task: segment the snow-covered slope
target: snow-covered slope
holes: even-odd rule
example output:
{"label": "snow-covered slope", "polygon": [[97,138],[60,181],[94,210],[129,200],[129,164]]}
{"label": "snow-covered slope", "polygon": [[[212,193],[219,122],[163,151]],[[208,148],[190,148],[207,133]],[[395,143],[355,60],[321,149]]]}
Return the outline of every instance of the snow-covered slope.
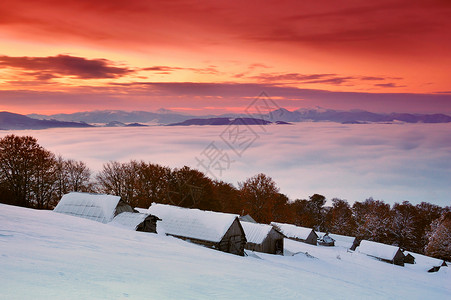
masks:
{"label": "snow-covered slope", "polygon": [[339,247],[322,247],[293,242],[292,249],[298,247],[296,252],[307,252],[316,258],[299,253],[293,256],[283,256],[256,254],[263,259],[236,256],[195,245],[168,236],[133,231],[81,218],[48,211],[40,211],[4,205],[0,205],[0,299],[448,299],[451,292],[451,271],[442,267],[439,272],[431,274],[416,268],[394,266],[357,253],[350,253]]}

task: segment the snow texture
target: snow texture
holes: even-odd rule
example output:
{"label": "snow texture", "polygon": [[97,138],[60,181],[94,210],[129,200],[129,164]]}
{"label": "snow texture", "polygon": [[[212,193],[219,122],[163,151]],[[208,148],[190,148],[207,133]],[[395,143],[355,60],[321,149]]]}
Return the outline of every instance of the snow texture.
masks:
{"label": "snow texture", "polygon": [[[411,254],[415,259],[415,264],[410,266],[413,268],[417,268],[417,269],[425,272],[426,271],[435,266],[441,266],[444,261],[442,260],[416,253],[407,251],[404,252],[405,255]],[[445,262],[447,263],[447,267],[449,268],[451,267],[451,263],[449,262]]]}
{"label": "snow texture", "polygon": [[[329,233],[328,236],[334,240],[335,240],[335,246],[339,246],[341,247],[348,248],[348,249],[352,247],[355,239],[355,237],[346,236],[337,234]],[[316,233],[320,239],[322,237],[327,233],[322,232],[316,231]]]}
{"label": "snow texture", "polygon": [[191,238],[205,241],[220,242],[229,228],[238,216],[234,214],[221,213],[196,209],[191,209],[162,204],[153,203],[148,210],[149,213],[156,216],[162,220],[157,223],[157,232],[160,232],[159,226],[162,226],[165,233],[170,235]]}
{"label": "snow texture", "polygon": [[399,247],[375,242],[372,241],[362,240],[359,247],[356,250],[361,253],[382,259],[389,260],[393,260],[395,256],[399,249]]}
{"label": "snow texture", "polygon": [[122,212],[113,218],[113,219],[110,223],[111,225],[118,226],[134,230],[144,221],[149,214],[142,213]]}
{"label": "snow texture", "polygon": [[294,238],[299,239],[306,240],[312,231],[313,230],[309,228],[301,227],[290,224],[283,223],[271,222],[271,225],[276,226],[280,231],[284,235],[289,238]]}
{"label": "snow texture", "polygon": [[252,243],[259,244],[263,243],[263,242],[268,235],[272,228],[272,226],[265,224],[252,223],[250,222],[242,221],[241,224],[245,233],[247,241],[247,242]]}
{"label": "snow texture", "polygon": [[329,236],[335,240],[335,246],[338,246],[343,247],[349,249],[352,247],[355,239],[355,237],[353,237],[341,235],[329,233]]}
{"label": "snow texture", "polygon": [[116,208],[120,200],[119,196],[100,194],[91,194],[87,193],[71,192],[63,196],[54,210],[56,212],[76,216],[104,223],[110,222],[114,217]]}
{"label": "snow texture", "polygon": [[259,253],[253,257],[242,257],[214,250],[167,236],[133,231],[67,215],[0,204],[0,299],[16,300],[79,299],[197,299],[285,299],[407,299],[412,300],[421,299],[448,300],[451,293],[451,268],[442,267],[437,273],[430,273],[420,259],[417,264],[403,267],[384,263],[357,252],[351,252],[341,247],[318,247],[286,239],[285,243],[292,251],[300,253],[293,256],[284,256]]}
{"label": "snow texture", "polygon": [[134,209],[140,213],[144,213],[148,214],[148,209],[146,208],[141,208],[135,207]]}

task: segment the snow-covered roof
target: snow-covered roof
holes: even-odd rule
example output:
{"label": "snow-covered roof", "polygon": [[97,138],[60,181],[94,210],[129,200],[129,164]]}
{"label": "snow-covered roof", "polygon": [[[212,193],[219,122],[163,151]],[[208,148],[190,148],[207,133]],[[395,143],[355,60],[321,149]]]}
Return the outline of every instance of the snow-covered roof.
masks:
{"label": "snow-covered roof", "polygon": [[388,260],[392,260],[395,256],[397,252],[399,249],[399,247],[375,242],[372,241],[362,240],[359,247],[358,246],[357,251],[361,253],[379,258]]}
{"label": "snow-covered roof", "polygon": [[[443,262],[443,260],[431,257],[416,253],[408,251],[405,251],[403,254],[407,256],[408,254],[412,255],[415,259],[415,268],[424,271],[426,271],[435,266],[440,266]],[[448,266],[450,266],[450,264],[448,261]]]}
{"label": "snow-covered roof", "polygon": [[241,224],[245,233],[247,241],[248,242],[257,244],[261,244],[268,235],[272,228],[272,226],[265,224],[261,224],[243,221],[242,220]]}
{"label": "snow-covered roof", "polygon": [[282,234],[289,238],[293,238],[306,240],[312,231],[312,229],[303,227],[296,226],[292,224],[281,223],[275,222],[271,222],[271,226],[272,225],[279,229]]}
{"label": "snow-covered roof", "polygon": [[141,224],[149,215],[149,214],[142,213],[122,212],[112,219],[111,223],[112,225],[116,225],[120,227],[124,227],[132,230],[136,230],[137,226]]}
{"label": "snow-covered roof", "polygon": [[355,238],[356,237],[353,237],[341,235],[329,233],[329,236],[335,240],[335,245],[338,246],[346,248],[351,248],[353,245]]}
{"label": "snow-covered roof", "polygon": [[63,196],[54,210],[56,212],[76,216],[108,224],[113,218],[115,213],[115,210],[120,200],[119,196],[100,194],[91,194],[87,193],[71,192]]}
{"label": "snow-covered roof", "polygon": [[159,227],[161,226],[163,231],[167,234],[184,237],[197,239],[206,241],[219,242],[223,237],[232,224],[238,216],[234,214],[221,213],[196,209],[191,209],[162,204],[153,203],[148,210],[149,213],[158,217],[163,221],[158,222],[157,231],[160,231]]}
{"label": "snow-covered roof", "polygon": [[256,223],[258,223],[248,214],[244,216],[240,216],[239,219],[241,221]]}
{"label": "snow-covered roof", "polygon": [[315,231],[316,235],[317,233],[318,238],[322,238],[326,235],[327,235],[333,239],[334,240],[336,239],[332,238],[332,234],[318,231]]}
{"label": "snow-covered roof", "polygon": [[135,207],[134,209],[140,213],[148,213],[148,209],[146,208],[141,208]]}

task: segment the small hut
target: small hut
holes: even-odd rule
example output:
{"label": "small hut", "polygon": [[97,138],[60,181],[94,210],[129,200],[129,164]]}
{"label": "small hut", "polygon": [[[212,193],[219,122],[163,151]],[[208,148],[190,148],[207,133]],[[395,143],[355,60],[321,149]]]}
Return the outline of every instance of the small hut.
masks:
{"label": "small hut", "polygon": [[355,238],[351,247],[350,250],[355,251],[358,246],[360,245],[361,239],[359,238]]}
{"label": "small hut", "polygon": [[427,271],[430,273],[437,272],[439,271],[441,267],[446,267],[448,266],[444,260],[442,263],[442,264],[434,266]]}
{"label": "small hut", "polygon": [[404,251],[405,259],[405,263],[409,263],[409,260],[408,262],[410,256],[414,257],[414,263],[416,266],[416,268],[425,271],[427,271],[433,267],[445,267],[447,266],[446,262],[440,259],[435,258],[417,253],[409,251]]}
{"label": "small hut", "polygon": [[415,258],[412,254],[408,253],[407,252],[407,256],[406,254],[404,258],[404,263],[413,264],[415,264]]}
{"label": "small hut", "polygon": [[401,266],[404,266],[404,255],[399,247],[375,242],[372,241],[362,240],[359,245],[357,249],[359,252],[386,262]]}
{"label": "small hut", "polygon": [[284,235],[272,226],[271,225],[248,222],[243,221],[241,224],[244,230],[246,237],[247,242],[244,248],[249,250],[271,254],[278,254],[283,255],[283,243]]}
{"label": "small hut", "polygon": [[356,239],[355,237],[341,235],[337,234],[329,233],[329,236],[335,240],[334,246],[341,247],[348,249],[352,248],[353,245]]}
{"label": "small hut", "polygon": [[430,273],[437,272],[440,270],[440,266],[435,266],[433,267],[427,271]]}
{"label": "small hut", "polygon": [[317,242],[318,236],[313,229],[302,227],[297,226],[290,224],[271,222],[271,225],[274,227],[285,236],[290,239],[291,239],[314,245],[317,245]]}
{"label": "small hut", "polygon": [[244,256],[244,249],[246,242],[246,237],[242,226],[239,221],[238,215],[193,209],[183,208],[175,206],[154,203],[149,207],[148,212],[156,216],[162,220],[157,225],[157,230],[178,238],[225,252],[234,254]]}
{"label": "small hut", "polygon": [[123,212],[132,212],[134,211],[132,207],[121,200],[119,196],[108,195],[104,194],[95,194],[75,192],[70,192],[72,193],[65,194],[54,209],[55,212],[61,213],[97,221],[103,223],[109,223],[117,215]]}
{"label": "small hut", "polygon": [[161,220],[154,215],[143,213],[123,212],[114,217],[114,218],[111,222],[111,224],[137,231],[155,233],[157,232],[157,220]]}
{"label": "small hut", "polygon": [[335,246],[335,239],[332,238],[329,234],[330,233],[317,233],[318,237],[317,244],[323,246]]}

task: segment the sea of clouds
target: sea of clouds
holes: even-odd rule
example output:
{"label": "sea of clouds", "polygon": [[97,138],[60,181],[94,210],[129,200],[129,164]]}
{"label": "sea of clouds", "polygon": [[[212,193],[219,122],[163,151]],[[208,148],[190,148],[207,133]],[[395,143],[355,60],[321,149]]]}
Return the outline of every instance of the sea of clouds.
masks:
{"label": "sea of clouds", "polygon": [[0,131],[0,137],[10,133],[35,136],[41,145],[53,152],[68,158],[84,161],[95,172],[101,170],[103,163],[113,160],[125,162],[131,159],[142,160],[168,166],[172,168],[186,165],[207,173],[211,177],[236,184],[258,173],[264,173],[272,177],[283,192],[293,199],[304,199],[315,193],[324,194],[329,200],[334,197],[346,199],[351,203],[371,197],[391,203],[407,200],[415,204],[425,201],[444,206],[451,204],[451,124],[354,124],[346,125],[334,123],[298,123],[293,125],[278,125],[242,127],[211,126],[169,127],[165,126],[105,128],[59,129],[16,131]]}

